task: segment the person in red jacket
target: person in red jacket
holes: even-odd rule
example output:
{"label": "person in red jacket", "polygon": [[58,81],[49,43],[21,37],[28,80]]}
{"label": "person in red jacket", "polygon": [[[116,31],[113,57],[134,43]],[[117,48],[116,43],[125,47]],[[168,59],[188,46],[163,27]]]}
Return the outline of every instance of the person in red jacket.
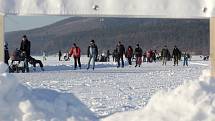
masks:
{"label": "person in red jacket", "polygon": [[71,48],[69,54],[70,58],[73,54],[74,62],[74,69],[78,68],[77,67],[77,61],[79,65],[80,70],[81,68],[81,64],[80,60],[81,52],[80,48],[74,43],[73,44],[74,47]]}

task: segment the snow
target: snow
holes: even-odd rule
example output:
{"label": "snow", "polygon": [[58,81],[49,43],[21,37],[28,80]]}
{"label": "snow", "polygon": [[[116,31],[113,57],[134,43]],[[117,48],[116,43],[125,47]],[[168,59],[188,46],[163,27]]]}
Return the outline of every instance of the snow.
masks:
{"label": "snow", "polygon": [[38,89],[32,89],[25,86],[18,82],[13,75],[5,73],[2,72],[6,70],[4,64],[1,64],[0,67],[1,67],[0,72],[1,72],[0,79],[0,120],[3,121],[96,121],[98,120],[94,114],[78,99],[72,94],[70,93],[61,92],[48,89],[36,88]]}
{"label": "snow", "polygon": [[16,15],[61,15],[84,16],[93,16],[100,17],[104,16],[113,17],[137,17],[170,18],[206,18],[211,17],[215,15],[214,9],[215,1],[213,0],[155,0],[101,0],[103,1],[97,0],[41,0],[0,0],[0,10],[2,13]]}
{"label": "snow", "polygon": [[[116,62],[110,62],[107,63],[97,62],[95,70],[86,70],[87,59],[84,55],[81,59],[83,64],[82,69],[73,70],[73,60],[69,61],[61,61],[59,62],[57,57],[47,57],[48,60],[43,62],[45,66],[45,72],[41,72],[38,67],[36,72],[27,73],[11,74],[4,73],[6,69],[5,64],[0,64],[0,120],[13,121],[85,121],[171,121],[210,121],[215,120],[215,99],[215,83],[208,70],[210,67],[209,61],[202,61],[199,56],[194,56],[188,67],[183,67],[181,61],[179,66],[173,66],[173,62],[168,62],[166,66],[162,66],[161,62],[153,63],[145,63],[140,67],[136,68],[132,66],[127,65],[123,68],[116,68]],[[39,59],[43,57],[35,57]],[[30,69],[32,72],[32,67]]]}
{"label": "snow", "polygon": [[[21,83],[29,88],[36,89],[40,89],[55,90],[62,93],[71,93],[75,95],[88,109],[94,113],[97,118],[101,119],[105,117],[109,116],[115,113],[120,112],[139,110],[143,109],[152,101],[149,101],[153,95],[155,95],[158,91],[162,90],[170,92],[174,89],[183,85],[186,80],[197,80],[200,74],[201,76],[202,70],[209,69],[209,65],[208,61],[202,61],[199,56],[193,57],[188,67],[183,67],[181,61],[179,66],[174,67],[172,62],[168,62],[166,67],[162,66],[161,62],[153,63],[145,63],[139,68],[135,68],[133,64],[133,66],[129,66],[127,65],[123,68],[116,68],[116,63],[112,62],[105,63],[99,62],[96,63],[96,70],[86,70],[86,64],[88,59],[84,56],[82,56],[81,61],[83,66],[81,70],[73,70],[73,60],[69,61],[63,61],[59,62],[57,57],[47,57],[48,60],[43,62],[45,66],[45,72],[41,72],[39,68],[34,72],[26,74],[13,74]],[[39,59],[42,59],[42,57],[35,57]]]}
{"label": "snow", "polygon": [[198,80],[187,81],[182,85],[172,91],[160,91],[153,96],[152,97],[146,107],[140,110],[131,112],[120,113],[114,114],[114,115],[102,120],[103,121],[158,121],[210,121],[214,121],[215,119],[215,84],[214,79],[210,77],[210,71],[205,70]]}

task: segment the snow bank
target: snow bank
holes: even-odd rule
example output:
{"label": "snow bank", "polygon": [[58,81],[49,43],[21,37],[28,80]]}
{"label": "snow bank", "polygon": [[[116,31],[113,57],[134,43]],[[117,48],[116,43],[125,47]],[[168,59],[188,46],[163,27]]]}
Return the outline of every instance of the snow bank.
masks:
{"label": "snow bank", "polygon": [[94,114],[74,96],[72,94],[60,93],[59,92],[46,89],[29,89],[23,85],[16,81],[16,80],[12,75],[4,73],[7,67],[3,64],[0,64],[0,120],[3,121],[96,121],[98,120]]}
{"label": "snow bank", "polygon": [[[215,15],[214,5],[215,1],[213,0],[155,0],[100,0],[0,0],[0,11],[7,14],[28,15],[42,15],[46,14],[51,15],[56,15],[89,16],[108,16],[117,17],[115,16],[122,17],[153,17],[182,18],[189,18],[210,17]],[[97,9],[94,7],[97,6]]]}
{"label": "snow bank", "polygon": [[102,120],[105,121],[215,121],[215,80],[210,78],[210,72],[208,71],[203,71],[203,75],[197,80],[192,81],[188,81],[174,90],[168,91],[161,91],[155,94],[150,100],[148,104],[144,109],[137,111],[132,112],[118,113],[104,119]]}

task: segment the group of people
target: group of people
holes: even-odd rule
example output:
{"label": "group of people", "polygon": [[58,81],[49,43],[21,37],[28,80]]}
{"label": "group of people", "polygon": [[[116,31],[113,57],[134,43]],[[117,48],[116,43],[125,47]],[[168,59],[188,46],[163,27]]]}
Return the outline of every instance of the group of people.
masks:
{"label": "group of people", "polygon": [[[166,65],[168,60],[171,58],[175,59],[174,60],[174,66],[178,65],[179,61],[180,59],[181,61],[182,54],[180,50],[175,46],[171,55],[166,45],[165,45],[160,54],[155,50],[153,52],[151,49],[145,52],[144,53],[139,44],[137,44],[134,50],[131,45],[126,50],[123,44],[119,41],[114,50],[112,54],[113,58],[113,61],[115,61],[118,63],[117,68],[121,67],[123,68],[125,64],[124,63],[124,56],[126,57],[129,65],[132,65],[132,59],[136,58],[135,59],[135,67],[140,67],[143,61],[144,62],[155,62],[158,60],[162,60],[162,65]],[[24,59],[26,70],[26,72],[29,72],[29,68],[28,63],[32,64],[34,68],[33,67],[34,71],[37,63],[38,63],[43,71],[44,71],[42,62],[32,57],[31,57],[30,53],[31,43],[28,39],[26,35],[24,35],[21,42],[20,48],[19,50],[17,49],[16,51],[19,51]],[[95,63],[97,59],[98,55],[98,48],[94,40],[91,40],[87,50],[87,55],[89,58],[87,68],[88,70],[92,64],[93,71],[95,68]],[[74,61],[74,69],[76,70],[78,66],[81,70],[81,60],[80,62],[81,55],[81,51],[80,47],[78,47],[76,43],[73,43],[73,47],[69,50],[68,57],[73,57]],[[8,46],[9,45],[5,44],[5,63],[8,64],[8,61],[10,57],[9,55]],[[184,59],[184,63],[182,64],[188,66],[188,62],[189,54],[185,52],[183,55]],[[61,61],[62,52],[60,50],[58,54],[59,58],[59,61]],[[107,60],[110,60],[109,56],[111,55],[109,49],[107,52]],[[17,52],[15,52],[12,57],[17,56]],[[44,52],[43,55],[45,55]],[[46,58],[43,59],[46,60]]]}
{"label": "group of people", "polygon": [[[114,50],[112,54],[113,58],[113,61],[117,62],[117,68],[121,67],[123,68],[125,64],[124,63],[124,57],[126,57],[129,65],[132,65],[132,59],[136,58],[135,59],[135,67],[140,67],[143,61],[144,62],[154,62],[162,60],[162,65],[166,66],[168,59],[169,61],[172,57],[174,60],[174,66],[178,65],[179,61],[181,58],[182,54],[180,50],[175,46],[171,55],[166,45],[165,45],[160,54],[155,50],[153,52],[151,49],[143,53],[143,51],[138,43],[136,46],[134,50],[133,49],[131,46],[128,46],[128,48],[126,50],[123,44],[119,41]],[[95,67],[95,63],[97,59],[98,55],[98,48],[94,40],[91,40],[89,45],[88,48],[87,55],[89,58],[87,68],[88,70],[90,67],[92,61],[92,68],[94,71]],[[74,60],[74,69],[76,70],[78,65],[81,70],[81,64],[80,60],[81,54],[81,49],[74,43],[72,48],[70,49],[69,53],[69,57],[73,56]],[[189,54],[185,52],[183,55],[184,57],[184,65],[188,66],[188,62]],[[110,54],[111,56],[109,49],[107,52],[107,62],[109,59]],[[59,50],[59,62],[62,55],[62,54]]]}
{"label": "group of people", "polygon": [[188,58],[190,58],[190,55],[186,52],[182,54],[182,52],[175,46],[174,47],[172,54],[171,56],[171,54],[166,45],[165,45],[163,49],[162,48],[160,55],[157,51],[157,50],[152,51],[151,49],[143,53],[143,50],[141,49],[139,44],[136,44],[136,48],[133,50],[134,49],[130,46],[129,45],[126,51],[124,45],[120,42],[119,42],[116,48],[113,52],[113,61],[114,61],[118,62],[118,66],[116,67],[120,67],[120,63],[121,61],[121,66],[124,67],[124,63],[123,56],[124,54],[128,61],[129,66],[130,65],[132,65],[132,59],[136,58],[135,59],[135,67],[139,66],[140,67],[142,62],[155,62],[159,60],[162,60],[162,65],[166,66],[167,61],[171,60],[172,57],[174,61],[174,65],[172,66],[178,66],[179,61],[179,59],[180,61],[183,54],[184,59],[183,66],[188,66]]}
{"label": "group of people", "polygon": [[[43,65],[41,61],[36,59],[32,57],[30,53],[31,51],[31,43],[28,39],[26,35],[23,35],[20,46],[20,48],[15,50],[12,55],[13,56],[10,57],[8,49],[8,44],[6,43],[4,47],[4,53],[5,57],[4,60],[5,64],[9,65],[9,59],[11,58],[11,66],[13,66],[13,62],[16,61],[18,61],[20,63],[22,61],[24,61],[24,66],[25,72],[29,72],[29,64],[33,65],[33,70],[36,71],[36,64],[39,64],[42,71],[44,71]],[[11,67],[9,66],[9,70],[13,68],[14,67]]]}
{"label": "group of people", "polygon": [[[177,47],[178,46],[174,46],[172,54],[172,57],[171,55],[166,45],[165,45],[161,52],[161,56],[163,61],[163,64],[162,65],[166,66],[167,61],[171,59],[169,58],[173,58],[174,64],[173,66],[176,66],[177,64],[177,67],[180,59],[181,61],[182,53]],[[188,66],[188,60],[190,57],[190,55],[186,52],[184,52],[183,57],[184,63],[183,61],[183,66]]]}

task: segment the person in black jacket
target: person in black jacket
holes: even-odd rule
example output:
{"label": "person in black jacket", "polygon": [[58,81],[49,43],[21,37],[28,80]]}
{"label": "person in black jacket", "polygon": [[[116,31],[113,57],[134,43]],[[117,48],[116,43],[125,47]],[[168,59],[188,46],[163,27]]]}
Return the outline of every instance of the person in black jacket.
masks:
{"label": "person in black jacket", "polygon": [[21,52],[24,52],[26,57],[29,57],[30,55],[31,42],[29,41],[26,35],[24,35],[21,42],[20,49]]}
{"label": "person in black jacket", "polygon": [[28,60],[30,56],[30,53],[31,43],[28,39],[26,35],[24,35],[21,42],[20,49],[21,52],[25,59],[25,64],[24,65],[27,73],[28,71],[29,73],[29,69],[28,64],[29,60]]}
{"label": "person in black jacket", "polygon": [[175,46],[174,47],[172,55],[174,60],[174,66],[177,65],[178,67],[178,62],[181,55],[180,56],[181,53],[179,49]]}
{"label": "person in black jacket", "polygon": [[60,49],[58,53],[59,61],[61,61],[62,53]]}
{"label": "person in black jacket", "polygon": [[96,45],[94,40],[91,40],[89,47],[88,45],[88,50],[87,54],[89,58],[87,70],[90,68],[90,63],[92,59],[93,62],[93,71],[95,67],[95,62],[97,58],[98,54],[98,50],[97,45]]}
{"label": "person in black jacket", "polygon": [[8,65],[9,65],[8,62],[9,58],[10,59],[8,47],[8,46],[7,42],[4,46],[4,63]]}
{"label": "person in black jacket", "polygon": [[121,59],[122,67],[124,67],[124,63],[123,56],[125,53],[125,48],[123,44],[119,41],[117,47],[116,48],[118,53],[118,57],[117,62],[118,60],[118,64],[117,68],[121,67],[120,66],[120,61]]}
{"label": "person in black jacket", "polygon": [[142,54],[143,54],[142,50],[139,46],[139,44],[137,44],[135,49],[135,53],[134,51],[136,58],[136,64],[135,66],[136,68],[138,64],[139,68],[142,62]]}

